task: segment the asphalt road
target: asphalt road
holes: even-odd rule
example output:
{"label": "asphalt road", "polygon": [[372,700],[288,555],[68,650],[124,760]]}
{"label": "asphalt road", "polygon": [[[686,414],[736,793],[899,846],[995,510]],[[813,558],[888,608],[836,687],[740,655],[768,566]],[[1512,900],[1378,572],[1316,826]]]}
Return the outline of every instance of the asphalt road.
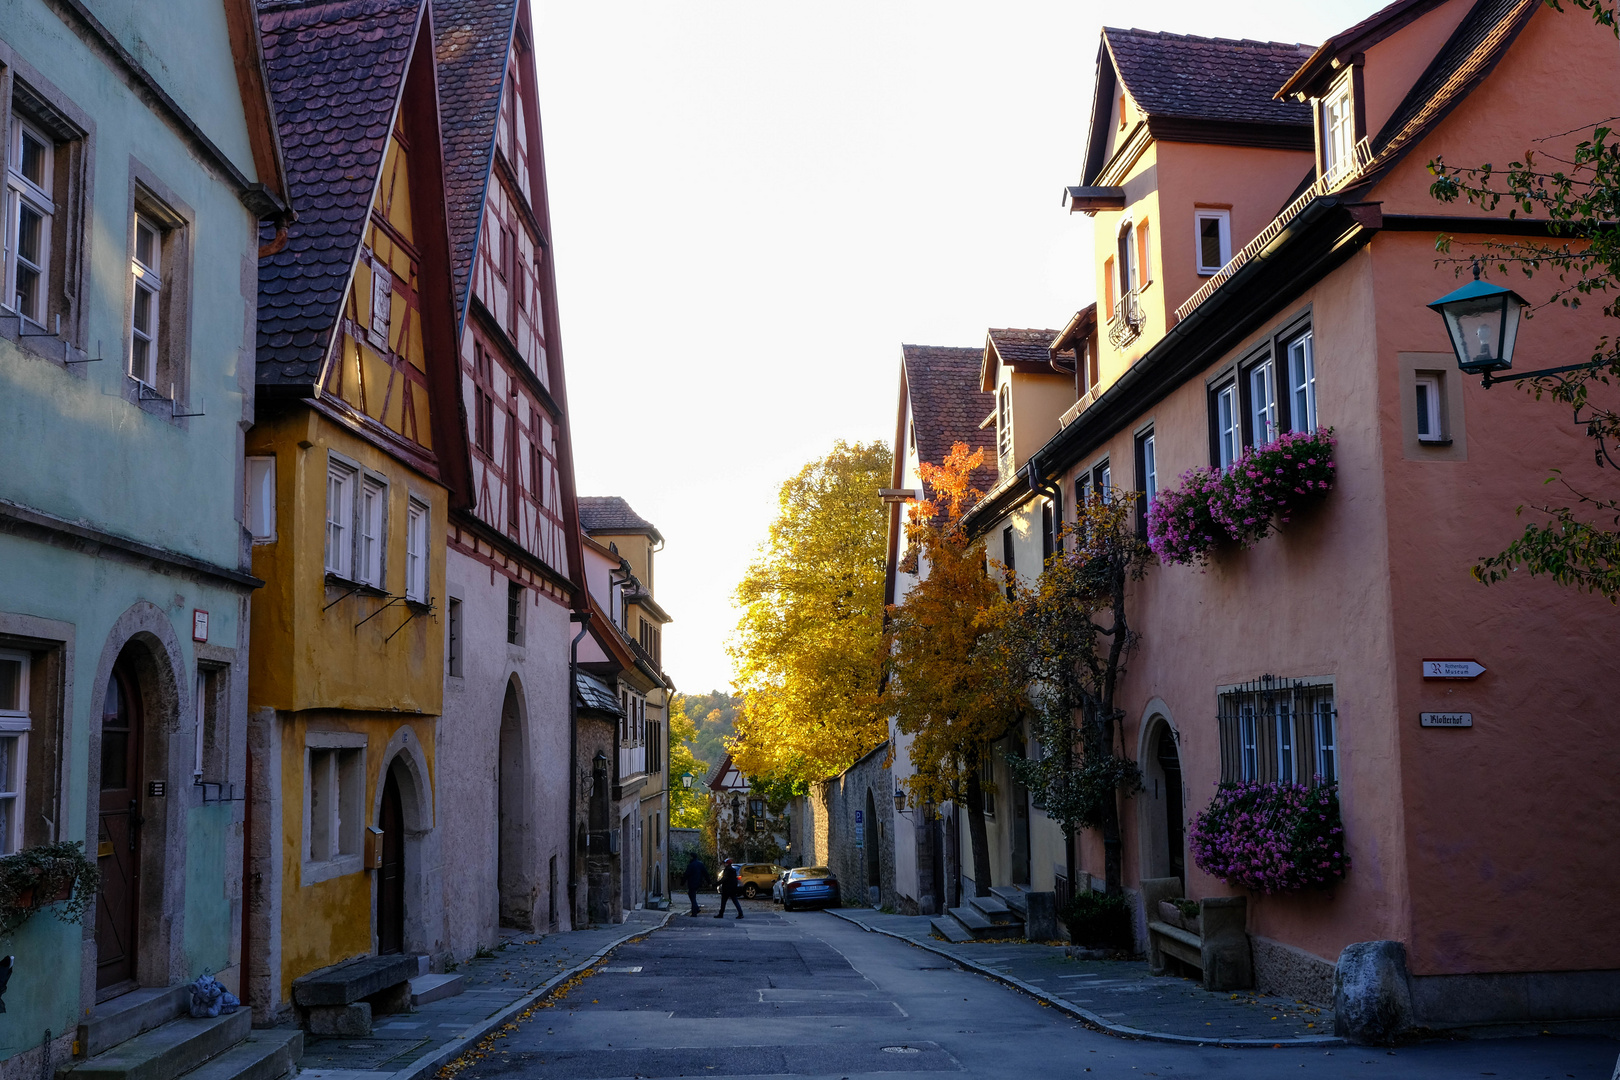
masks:
{"label": "asphalt road", "polygon": [[1478,1078],[1610,1080],[1620,1043],[1611,1040],[1554,1037],[1424,1044],[1391,1051],[1363,1048],[1234,1050],[1127,1041],[1088,1030],[1078,1022],[984,977],[954,968],[939,956],[818,912],[781,913],[768,903],[751,903],[746,919],[677,916],[663,929],[620,948],[560,1001],[518,1025],[458,1077],[587,1079],[647,1077],[825,1077],[843,1080],[904,1073],[912,1080],[940,1077],[1232,1077]]}

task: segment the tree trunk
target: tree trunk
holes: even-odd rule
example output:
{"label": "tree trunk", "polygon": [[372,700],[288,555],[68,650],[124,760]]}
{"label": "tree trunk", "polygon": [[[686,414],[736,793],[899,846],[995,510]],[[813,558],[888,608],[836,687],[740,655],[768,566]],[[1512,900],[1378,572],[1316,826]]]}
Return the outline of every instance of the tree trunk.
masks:
{"label": "tree trunk", "polygon": [[969,822],[970,841],[974,868],[975,895],[982,897],[991,895],[991,873],[989,863],[987,832],[984,811],[984,794],[980,783],[978,759],[976,755],[969,763],[966,780],[966,804]]}

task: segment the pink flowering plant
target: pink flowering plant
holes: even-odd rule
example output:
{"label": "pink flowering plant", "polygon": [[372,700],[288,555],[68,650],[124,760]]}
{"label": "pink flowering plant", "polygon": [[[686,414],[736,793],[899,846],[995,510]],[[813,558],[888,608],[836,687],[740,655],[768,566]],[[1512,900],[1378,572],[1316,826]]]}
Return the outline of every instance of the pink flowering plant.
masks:
{"label": "pink flowering plant", "polygon": [[1162,563],[1207,564],[1208,556],[1217,546],[1230,538],[1225,525],[1214,517],[1211,506],[1224,481],[1219,469],[1195,468],[1181,475],[1179,489],[1161,491],[1156,494],[1148,511],[1148,544]]}
{"label": "pink flowering plant", "polygon": [[1276,525],[1290,521],[1294,514],[1332,489],[1335,466],[1332,458],[1335,441],[1331,429],[1320,428],[1313,432],[1291,432],[1264,446],[1246,448],[1229,470],[1195,468],[1181,476],[1182,489],[1158,493],[1148,515],[1149,544],[1163,563],[1206,563],[1212,550],[1229,541],[1245,548],[1270,534]]}
{"label": "pink flowering plant", "polygon": [[1318,782],[1314,785],[1273,782],[1240,781],[1219,784],[1213,800],[1197,817],[1188,840],[1197,866],[1227,884],[1267,893],[1327,888],[1342,880],[1349,868],[1336,785]]}

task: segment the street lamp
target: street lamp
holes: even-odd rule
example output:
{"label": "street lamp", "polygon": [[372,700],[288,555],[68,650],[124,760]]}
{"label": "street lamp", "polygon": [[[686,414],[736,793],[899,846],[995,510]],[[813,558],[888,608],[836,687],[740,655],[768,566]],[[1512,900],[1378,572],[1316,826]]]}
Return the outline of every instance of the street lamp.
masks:
{"label": "street lamp", "polygon": [[1460,368],[1464,373],[1485,375],[1510,368],[1520,320],[1526,302],[1513,291],[1478,279],[1476,270],[1477,279],[1427,305],[1442,315]]}
{"label": "street lamp", "polygon": [[906,808],[907,800],[907,793],[903,787],[897,781],[893,795],[896,813],[904,813]]}
{"label": "street lamp", "polygon": [[1497,382],[1515,381],[1594,367],[1590,362],[1504,375],[1495,374],[1511,368],[1519,325],[1527,301],[1511,290],[1479,280],[1480,269],[1477,263],[1474,268],[1475,280],[1427,305],[1442,316],[1460,371],[1470,375],[1479,374],[1486,389]]}
{"label": "street lamp", "polygon": [[684,789],[690,789],[694,779],[693,775],[689,772],[684,772],[680,778]]}

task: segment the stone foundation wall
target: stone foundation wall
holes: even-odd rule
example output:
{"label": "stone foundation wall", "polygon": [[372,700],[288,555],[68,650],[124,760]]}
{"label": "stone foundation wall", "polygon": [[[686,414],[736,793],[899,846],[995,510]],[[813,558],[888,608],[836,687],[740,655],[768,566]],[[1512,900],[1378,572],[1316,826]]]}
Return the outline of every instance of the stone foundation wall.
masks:
{"label": "stone foundation wall", "polygon": [[[870,886],[879,888],[878,906],[896,905],[895,880],[893,779],[887,766],[888,750],[886,744],[862,758],[843,773],[821,786],[817,818],[826,820],[824,862],[838,875],[845,905],[868,906]],[[872,878],[867,850],[857,846],[856,810],[867,811],[869,792],[876,822],[877,878]]]}
{"label": "stone foundation wall", "polygon": [[1298,948],[1262,937],[1250,935],[1256,987],[1260,991],[1292,999],[1302,1000],[1318,1006],[1331,1007],[1334,997],[1334,981],[1335,967],[1333,963]]}

